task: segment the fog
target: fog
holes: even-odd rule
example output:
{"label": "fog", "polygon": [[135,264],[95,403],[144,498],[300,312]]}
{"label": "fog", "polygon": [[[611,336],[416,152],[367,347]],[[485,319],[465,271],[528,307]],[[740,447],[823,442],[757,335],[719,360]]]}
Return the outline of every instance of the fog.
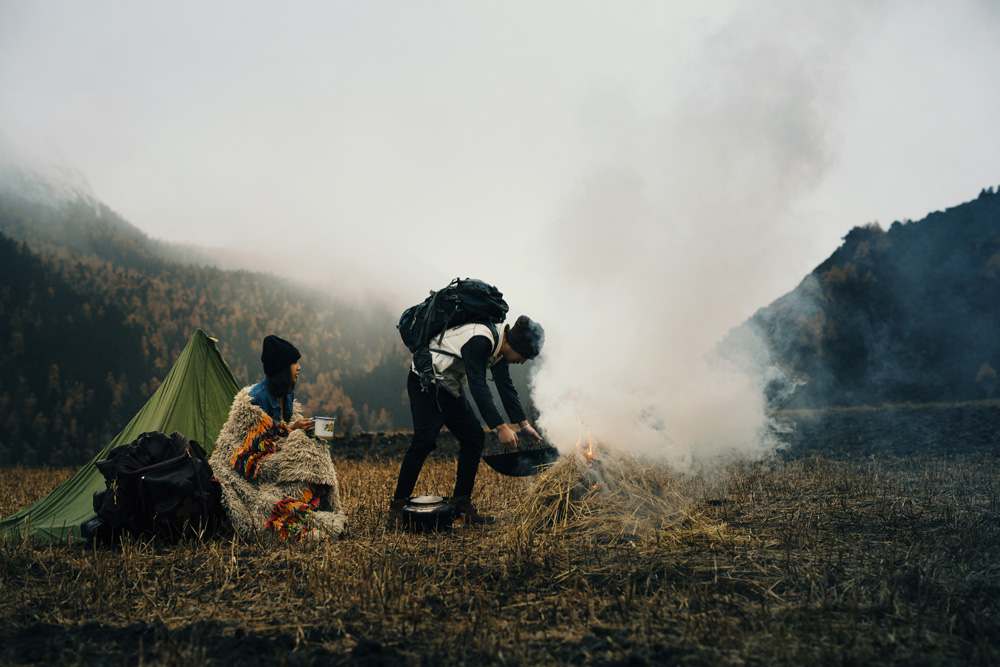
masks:
{"label": "fog", "polygon": [[[577,325],[551,334],[546,357],[535,374],[535,396],[548,437],[564,445],[588,437],[607,445],[667,459],[676,464],[702,463],[765,453],[778,445],[762,390],[769,381],[789,382],[765,355],[765,347],[750,328],[740,333],[737,365],[718,357],[712,350],[721,335],[767,303],[767,289],[795,287],[785,271],[800,260],[824,217],[809,214],[828,178],[837,174],[844,106],[849,106],[851,58],[878,34],[872,26],[884,21],[901,21],[916,29],[915,21],[888,4],[862,9],[861,4],[831,6],[826,13],[776,6],[740,8],[704,46],[687,77],[680,82],[674,104],[662,114],[619,128],[616,142],[598,168],[589,173],[557,221],[548,240],[567,289],[540,310],[561,322],[577,319]],[[791,38],[776,43],[774,28],[778,23]]]}
{"label": "fog", "polygon": [[774,17],[739,12],[707,45],[691,76],[682,79],[674,107],[620,134],[604,168],[592,173],[559,219],[549,240],[559,264],[558,270],[583,298],[554,300],[542,311],[561,321],[579,320],[579,328],[551,338],[551,348],[535,377],[543,425],[554,442],[572,442],[582,423],[585,436],[614,447],[668,458],[675,463],[711,460],[733,454],[758,454],[774,446],[762,391],[764,381],[774,374],[758,340],[744,339],[742,364],[736,367],[710,353],[721,332],[739,322],[740,310],[767,279],[768,263],[788,262],[789,249],[797,239],[794,204],[820,181],[834,158],[827,138],[840,87],[834,54],[849,53],[860,29],[830,16],[800,15],[790,11],[781,14],[787,29],[801,36],[776,49],[769,28]]}
{"label": "fog", "polygon": [[756,310],[794,287],[855,225],[914,217],[973,198],[980,188],[1000,182],[1000,39],[1000,14],[992,2],[848,2],[831,5],[733,0],[719,3],[507,3],[491,6],[450,3],[177,3],[154,7],[115,2],[0,3],[0,128],[28,154],[75,167],[100,199],[153,237],[216,248],[220,256],[290,275],[352,299],[380,298],[399,310],[456,276],[476,276],[501,287],[515,315],[527,313],[546,328],[546,349],[534,366],[534,396],[546,434],[562,447],[571,447],[584,429],[606,444],[682,462],[768,449],[766,409],[760,389],[769,368],[750,339],[744,348],[756,371],[748,374],[711,360],[714,344]]}

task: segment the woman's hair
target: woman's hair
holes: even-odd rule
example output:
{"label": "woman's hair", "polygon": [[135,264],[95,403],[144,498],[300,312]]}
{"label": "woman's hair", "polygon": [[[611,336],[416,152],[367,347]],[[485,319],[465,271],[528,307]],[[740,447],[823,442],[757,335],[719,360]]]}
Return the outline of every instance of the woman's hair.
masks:
{"label": "woman's hair", "polygon": [[272,393],[276,398],[285,396],[293,391],[295,386],[295,382],[293,378],[290,365],[286,365],[280,370],[274,374],[267,376],[269,387]]}

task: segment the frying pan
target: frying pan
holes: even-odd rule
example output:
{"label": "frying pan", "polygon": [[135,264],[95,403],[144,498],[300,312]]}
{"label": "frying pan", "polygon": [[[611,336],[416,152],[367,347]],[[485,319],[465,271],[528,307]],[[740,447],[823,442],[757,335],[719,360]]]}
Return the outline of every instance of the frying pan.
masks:
{"label": "frying pan", "polygon": [[482,460],[497,472],[504,475],[518,477],[534,475],[552,464],[559,459],[559,451],[551,445],[543,445],[539,447],[524,449],[518,449],[513,451],[483,456]]}

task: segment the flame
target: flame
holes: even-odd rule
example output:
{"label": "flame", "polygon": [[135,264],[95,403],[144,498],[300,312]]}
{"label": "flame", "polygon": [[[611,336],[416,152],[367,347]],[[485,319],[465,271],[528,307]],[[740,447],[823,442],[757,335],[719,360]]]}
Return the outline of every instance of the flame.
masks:
{"label": "flame", "polygon": [[591,493],[601,489],[601,482],[594,477],[600,477],[600,470],[601,466],[597,456],[597,449],[595,441],[583,419],[579,417],[579,434],[576,446],[577,455],[581,458],[582,468],[580,472],[584,475],[584,484]]}
{"label": "flame", "polygon": [[[588,463],[593,461],[596,456],[594,440],[581,417],[578,424],[579,434],[576,449]],[[586,431],[586,445],[583,444],[585,429]]]}

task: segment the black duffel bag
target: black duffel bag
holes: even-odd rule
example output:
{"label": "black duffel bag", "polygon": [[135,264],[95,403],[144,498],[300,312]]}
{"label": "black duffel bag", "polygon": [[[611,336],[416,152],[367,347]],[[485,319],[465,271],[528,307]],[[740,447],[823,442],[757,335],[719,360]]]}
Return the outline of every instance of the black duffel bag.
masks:
{"label": "black duffel bag", "polygon": [[189,441],[177,431],[169,436],[157,431],[142,434],[131,443],[117,447],[95,465],[105,478],[107,488],[94,494],[93,504],[96,515],[80,525],[84,538],[109,542],[125,534],[174,540],[183,536],[203,536],[215,530],[222,519],[221,488],[212,471],[203,448],[196,441]]}

